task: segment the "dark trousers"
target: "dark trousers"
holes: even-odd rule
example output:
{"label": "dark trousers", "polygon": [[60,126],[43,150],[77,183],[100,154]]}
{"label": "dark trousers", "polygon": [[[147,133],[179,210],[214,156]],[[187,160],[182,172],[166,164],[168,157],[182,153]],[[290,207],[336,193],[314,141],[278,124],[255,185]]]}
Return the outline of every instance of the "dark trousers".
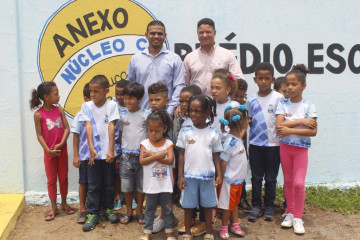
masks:
{"label": "dark trousers", "polygon": [[262,208],[262,201],[261,197],[262,185],[263,180],[265,177],[265,193],[264,202],[265,206],[274,207],[274,203],[276,191],[276,185],[280,162],[280,146],[269,147],[250,145],[249,148],[249,156],[251,172],[252,176],[251,180],[252,184],[252,206]]}
{"label": "dark trousers", "polygon": [[156,194],[146,194],[145,218],[145,222],[144,232],[152,234],[150,233],[153,229],[154,215],[156,211],[158,201],[159,202],[163,211],[163,216],[165,224],[165,231],[173,230],[173,226],[174,216],[172,210],[173,210],[172,199],[172,194],[170,193],[160,193]]}
{"label": "dark trousers", "polygon": [[88,212],[92,214],[99,214],[100,207],[101,203],[104,211],[108,208],[113,210],[114,190],[114,185],[113,187],[114,179],[115,165],[115,161],[108,163],[104,160],[95,160],[95,165],[88,165],[87,173],[88,177],[88,191],[87,195],[88,199],[87,208]]}

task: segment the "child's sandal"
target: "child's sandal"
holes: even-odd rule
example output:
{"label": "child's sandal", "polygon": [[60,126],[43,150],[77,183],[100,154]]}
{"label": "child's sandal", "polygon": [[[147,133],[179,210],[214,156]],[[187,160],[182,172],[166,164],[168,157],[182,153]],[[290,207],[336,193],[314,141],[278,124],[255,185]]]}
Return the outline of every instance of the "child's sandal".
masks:
{"label": "child's sandal", "polygon": [[193,239],[192,235],[188,234],[183,234],[180,238],[180,240],[193,240]]}
{"label": "child's sandal", "polygon": [[204,237],[204,240],[214,240],[214,235],[210,234],[206,234]]}
{"label": "child's sandal", "polygon": [[240,226],[239,223],[233,223],[230,229],[230,233],[231,232],[236,235],[242,237],[245,235]]}
{"label": "child's sandal", "polygon": [[229,239],[228,228],[228,226],[221,226],[221,228],[219,234],[221,239],[225,239],[225,240]]}

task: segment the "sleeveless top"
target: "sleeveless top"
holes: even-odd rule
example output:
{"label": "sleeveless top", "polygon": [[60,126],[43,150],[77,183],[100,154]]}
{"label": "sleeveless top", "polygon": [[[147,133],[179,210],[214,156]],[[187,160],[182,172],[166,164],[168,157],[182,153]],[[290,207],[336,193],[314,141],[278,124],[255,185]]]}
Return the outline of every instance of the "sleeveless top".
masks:
{"label": "sleeveless top", "polygon": [[37,111],[40,113],[41,117],[42,134],[47,145],[50,149],[54,147],[55,145],[60,143],[63,137],[64,131],[64,126],[62,120],[61,114],[57,106],[53,106],[53,109],[50,111],[44,110],[46,109],[41,108]]}

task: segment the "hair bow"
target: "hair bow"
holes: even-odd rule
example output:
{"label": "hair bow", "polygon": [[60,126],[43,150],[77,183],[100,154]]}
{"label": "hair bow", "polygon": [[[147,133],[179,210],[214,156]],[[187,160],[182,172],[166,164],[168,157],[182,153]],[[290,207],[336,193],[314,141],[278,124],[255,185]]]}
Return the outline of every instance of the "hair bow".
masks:
{"label": "hair bow", "polygon": [[227,111],[233,108],[231,107],[233,106],[229,105],[225,107],[225,111]]}
{"label": "hair bow", "polygon": [[220,117],[219,122],[224,125],[229,125],[229,124],[228,120],[224,119],[225,118],[221,118]]}
{"label": "hair bow", "polygon": [[241,119],[240,115],[237,115],[232,117],[232,121],[235,122],[239,121]]}
{"label": "hair bow", "polygon": [[246,105],[241,105],[237,108],[241,111],[243,111],[247,109]]}
{"label": "hair bow", "polygon": [[234,77],[230,74],[228,74],[228,76],[231,82],[234,82]]}

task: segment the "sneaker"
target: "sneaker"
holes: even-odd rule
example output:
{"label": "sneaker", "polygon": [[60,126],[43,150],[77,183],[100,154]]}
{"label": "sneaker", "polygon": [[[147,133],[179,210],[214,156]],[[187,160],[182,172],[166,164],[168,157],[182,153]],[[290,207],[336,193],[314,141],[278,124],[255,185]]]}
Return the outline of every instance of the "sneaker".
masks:
{"label": "sneaker", "polygon": [[[185,222],[183,218],[178,224],[178,232],[181,233],[186,233]],[[191,226],[192,228],[195,224],[195,220],[193,219],[192,219]]]}
{"label": "sneaker", "polygon": [[88,231],[93,230],[97,224],[101,222],[101,218],[100,215],[96,214],[88,214],[87,216],[87,220],[84,224],[83,227],[83,231],[87,232]]}
{"label": "sneaker", "polygon": [[285,218],[281,224],[281,227],[289,228],[293,226],[294,216],[292,213],[287,213],[289,214],[286,214]]}
{"label": "sneaker", "polygon": [[107,208],[106,211],[104,211],[103,215],[105,219],[109,221],[111,223],[118,223],[119,221],[119,217],[115,214],[113,213],[112,209]]}
{"label": "sneaker", "polygon": [[242,210],[247,213],[250,213],[252,209],[248,201],[246,200],[248,199],[241,199],[241,200],[238,206],[239,209]]}
{"label": "sneaker", "polygon": [[121,200],[119,199],[115,199],[114,201],[114,205],[113,210],[120,210],[121,208]]}
{"label": "sneaker", "polygon": [[203,234],[206,233],[206,226],[204,222],[195,221],[195,222],[194,226],[190,229],[191,235],[196,236],[194,237],[199,236]]}
{"label": "sneaker", "polygon": [[264,210],[264,219],[267,221],[272,221],[274,218],[274,208],[269,206],[266,206]]}
{"label": "sneaker", "polygon": [[86,212],[85,210],[80,210],[77,217],[77,223],[85,223],[87,219]]}
{"label": "sneaker", "polygon": [[299,234],[305,234],[305,230],[304,228],[302,219],[298,218],[294,218],[293,221],[293,223],[294,233]]}
{"label": "sneaker", "polygon": [[154,219],[153,228],[152,233],[156,233],[160,232],[165,229],[165,224],[164,220],[160,218],[160,215]]}
{"label": "sneaker", "polygon": [[248,216],[248,221],[252,222],[256,222],[257,220],[260,216],[261,208],[259,207],[253,207],[249,215]]}
{"label": "sneaker", "polygon": [[132,204],[132,208],[134,211],[137,207],[137,204],[135,200],[136,199],[133,199]]}

